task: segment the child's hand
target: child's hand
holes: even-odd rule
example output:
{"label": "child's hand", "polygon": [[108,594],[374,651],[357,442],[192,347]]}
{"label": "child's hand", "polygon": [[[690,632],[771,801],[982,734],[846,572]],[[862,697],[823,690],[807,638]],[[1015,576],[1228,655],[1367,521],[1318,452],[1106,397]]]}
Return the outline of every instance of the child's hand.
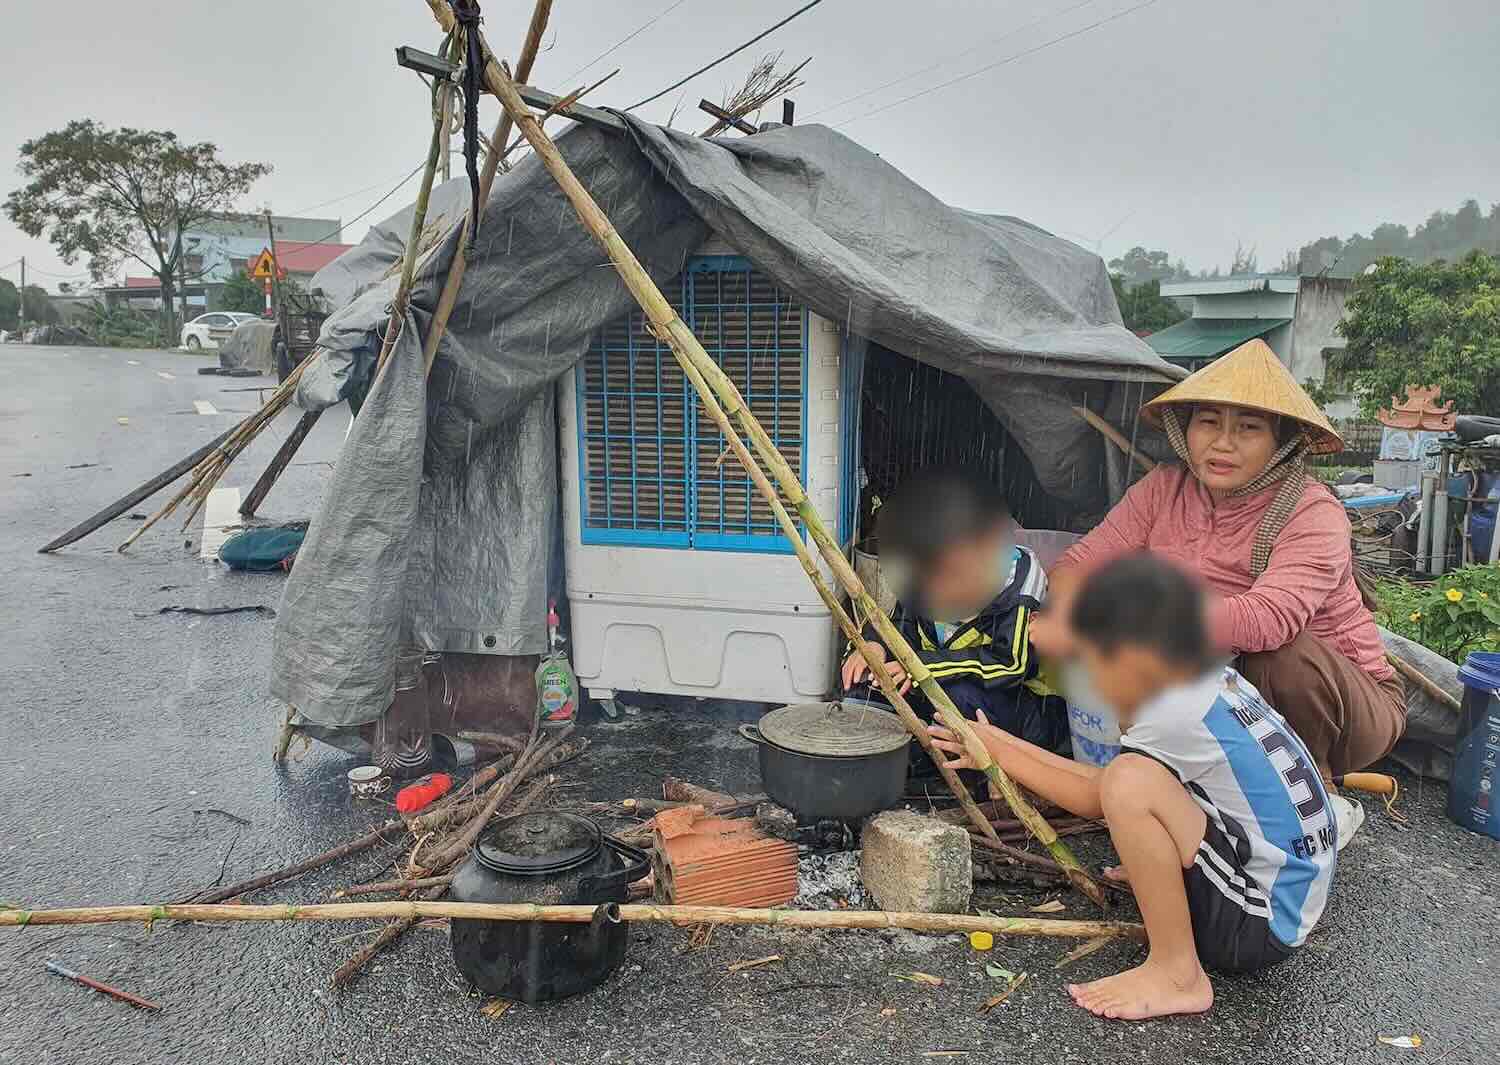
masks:
{"label": "child's hand", "polygon": [[[867,651],[874,660],[883,662],[900,692],[905,693],[911,686],[910,681],[900,664],[888,659],[885,648],[877,642],[868,641],[865,645]],[[844,689],[852,688],[870,674],[869,666],[865,658],[856,650],[843,663],[841,677]]]}
{"label": "child's hand", "polygon": [[[956,733],[941,724],[935,723],[927,726],[934,748],[941,753],[941,764],[948,768],[956,770],[967,769],[977,770],[981,767]],[[987,749],[991,747],[991,736],[1002,731],[989,724],[982,711],[976,711],[977,720],[970,724]]]}

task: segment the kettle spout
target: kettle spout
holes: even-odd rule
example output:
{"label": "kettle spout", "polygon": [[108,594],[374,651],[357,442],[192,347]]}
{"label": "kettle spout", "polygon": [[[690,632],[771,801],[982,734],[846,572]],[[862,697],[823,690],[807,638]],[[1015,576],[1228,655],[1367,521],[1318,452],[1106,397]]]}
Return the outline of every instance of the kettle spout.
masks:
{"label": "kettle spout", "polygon": [[589,924],[587,935],[588,942],[592,950],[599,951],[603,949],[606,936],[609,930],[622,922],[618,903],[609,902],[598,905]]}

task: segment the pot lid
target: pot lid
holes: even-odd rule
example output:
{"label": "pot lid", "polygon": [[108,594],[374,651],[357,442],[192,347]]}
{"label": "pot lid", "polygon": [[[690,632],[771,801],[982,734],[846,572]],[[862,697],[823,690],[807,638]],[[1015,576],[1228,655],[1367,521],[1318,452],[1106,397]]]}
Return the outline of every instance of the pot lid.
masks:
{"label": "pot lid", "polygon": [[532,876],[563,871],[583,864],[593,859],[602,848],[602,833],[594,822],[577,814],[545,812],[515,815],[499,821],[480,838],[476,848],[476,855],[480,863],[494,872]]}
{"label": "pot lid", "polygon": [[867,704],[835,701],[789,705],[770,712],[760,719],[758,726],[764,739],[775,746],[797,753],[836,757],[855,757],[882,754],[905,747],[911,737],[894,713]]}

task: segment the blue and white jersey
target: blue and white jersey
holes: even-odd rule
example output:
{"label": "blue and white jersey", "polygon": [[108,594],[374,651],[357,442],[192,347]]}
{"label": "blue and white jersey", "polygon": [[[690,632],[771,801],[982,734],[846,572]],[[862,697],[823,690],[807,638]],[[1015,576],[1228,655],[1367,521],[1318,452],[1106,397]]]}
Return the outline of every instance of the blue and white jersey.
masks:
{"label": "blue and white jersey", "polygon": [[1122,750],[1149,756],[1172,771],[1236,851],[1230,855],[1220,854],[1206,842],[1200,847],[1194,863],[1225,897],[1248,913],[1266,918],[1273,935],[1287,947],[1300,947],[1324,910],[1336,862],[1336,824],[1326,791],[1309,752],[1284,719],[1264,701],[1256,689],[1233,669],[1214,670],[1194,682],[1168,690],[1141,708],[1134,723],[1121,737]]}

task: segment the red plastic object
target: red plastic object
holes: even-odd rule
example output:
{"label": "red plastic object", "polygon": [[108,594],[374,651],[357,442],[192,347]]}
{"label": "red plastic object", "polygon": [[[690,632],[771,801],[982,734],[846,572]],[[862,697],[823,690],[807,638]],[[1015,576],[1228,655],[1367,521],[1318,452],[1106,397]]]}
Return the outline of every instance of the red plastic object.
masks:
{"label": "red plastic object", "polygon": [[452,779],[448,774],[438,773],[428,775],[400,789],[396,796],[395,805],[400,814],[411,814],[419,811],[447,793],[452,788]]}

